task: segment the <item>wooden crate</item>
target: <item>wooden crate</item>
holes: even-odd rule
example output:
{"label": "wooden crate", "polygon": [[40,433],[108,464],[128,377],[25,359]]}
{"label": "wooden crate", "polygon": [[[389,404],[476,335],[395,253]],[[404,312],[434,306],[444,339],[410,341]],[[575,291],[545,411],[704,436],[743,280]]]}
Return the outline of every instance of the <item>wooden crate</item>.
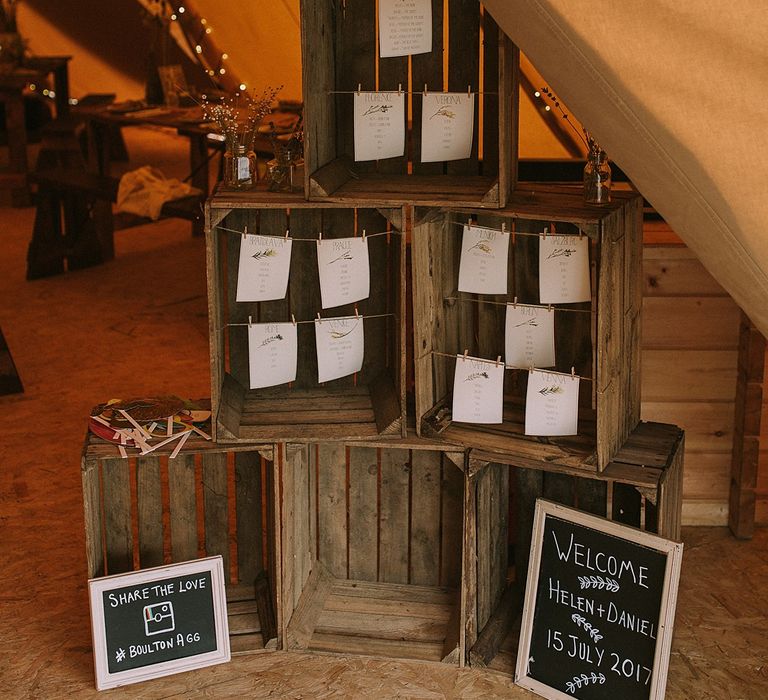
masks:
{"label": "wooden crate", "polygon": [[465,653],[460,621],[466,601],[461,590],[462,568],[462,517],[465,474],[463,451],[446,451],[433,444],[408,440],[384,446],[382,442],[350,444],[334,443],[281,445],[277,461],[282,493],[282,634],[286,648],[462,663]]}
{"label": "wooden crate", "polygon": [[[506,208],[496,212],[416,209],[412,234],[415,366],[415,400],[417,429],[424,435],[441,438],[452,443],[513,455],[518,462],[537,469],[541,460],[590,471],[604,469],[640,418],[641,203],[641,198],[631,193],[616,193],[610,207],[585,206],[580,189],[539,185],[532,191],[517,190]],[[497,425],[478,425],[451,422],[451,401],[455,356],[468,350],[470,355],[490,359],[504,355],[505,303],[538,304],[538,235],[546,228],[559,234],[583,234],[589,237],[592,274],[592,300],[583,304],[555,305],[556,370],[567,373],[572,369],[587,381],[581,381],[578,436],[542,438],[524,436],[524,403],[528,372],[511,370],[505,373],[504,423]],[[508,295],[477,295],[457,292],[462,229],[469,217],[479,225],[516,232],[510,244]]]}
{"label": "wooden crate", "polygon": [[[432,0],[433,52],[410,57],[378,58],[376,3],[341,0],[301,0],[304,103],[306,196],[311,199],[349,200],[392,204],[415,202],[436,207],[445,204],[484,207],[502,207],[516,180],[518,113],[517,105],[519,53],[488,13],[475,0]],[[472,157],[466,160],[438,163],[420,163],[421,95],[425,83],[430,91],[478,91]],[[411,106],[406,138],[406,156],[373,162],[353,162],[353,94],[360,85],[363,90],[411,90],[405,101]],[[444,29],[449,36],[444,44]]]}
{"label": "wooden crate", "polygon": [[81,468],[85,520],[88,578],[115,574],[213,555],[223,556],[227,593],[230,640],[233,653],[244,653],[276,644],[277,628],[275,599],[277,556],[274,522],[274,488],[272,446],[239,446],[229,449],[192,435],[176,458],[168,459],[175,443],[145,456],[121,458],[115,446],[89,434],[84,445]]}
{"label": "wooden crate", "polygon": [[[228,443],[261,441],[364,438],[379,434],[399,434],[404,430],[405,390],[405,243],[402,231],[403,209],[379,209],[309,203],[299,196],[264,193],[221,193],[209,200],[206,211],[211,374],[215,440]],[[287,298],[276,301],[244,303],[235,301],[241,232],[247,232],[282,236],[289,229],[294,238],[317,238],[321,231],[324,239],[390,232],[369,238],[370,272],[370,298],[357,303],[359,315],[375,317],[365,321],[365,360],[361,371],[355,375],[318,384],[314,329],[311,322],[321,310],[315,244],[295,240],[293,247]],[[291,321],[293,316],[298,323],[298,371],[296,381],[285,387],[249,390],[247,324],[250,317],[254,322]],[[321,313],[323,317],[355,315],[355,306],[350,304]]]}
{"label": "wooden crate", "polygon": [[476,564],[474,570],[469,569],[465,587],[472,589],[477,606],[468,608],[467,637],[470,664],[513,673],[528,564],[536,498],[540,497],[680,541],[684,433],[676,426],[657,423],[640,423],[604,471],[592,474],[542,463],[538,469],[520,467],[512,460],[502,462],[494,455],[475,450],[470,451],[468,462],[470,506],[465,515],[469,522],[464,528],[477,534],[468,544],[476,554],[467,558]]}

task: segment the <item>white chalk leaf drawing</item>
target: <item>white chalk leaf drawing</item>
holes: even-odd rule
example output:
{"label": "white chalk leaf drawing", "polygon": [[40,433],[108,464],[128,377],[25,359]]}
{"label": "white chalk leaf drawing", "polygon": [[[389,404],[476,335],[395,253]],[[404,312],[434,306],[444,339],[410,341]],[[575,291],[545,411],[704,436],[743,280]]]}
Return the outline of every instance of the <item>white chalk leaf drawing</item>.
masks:
{"label": "white chalk leaf drawing", "polygon": [[572,617],[573,622],[584,629],[588,633],[595,643],[599,642],[603,637],[600,633],[599,629],[593,626],[584,616],[574,613]]}
{"label": "white chalk leaf drawing", "polygon": [[578,579],[582,590],[585,589],[594,588],[600,590],[605,590],[613,593],[619,591],[620,585],[617,580],[606,577],[590,575],[591,576],[579,576]]}
{"label": "white chalk leaf drawing", "polygon": [[586,686],[590,684],[605,684],[606,679],[603,673],[596,674],[594,671],[589,674],[583,673],[578,676],[574,676],[572,680],[566,683],[567,690],[570,694],[574,694],[577,688],[579,689],[583,686]]}

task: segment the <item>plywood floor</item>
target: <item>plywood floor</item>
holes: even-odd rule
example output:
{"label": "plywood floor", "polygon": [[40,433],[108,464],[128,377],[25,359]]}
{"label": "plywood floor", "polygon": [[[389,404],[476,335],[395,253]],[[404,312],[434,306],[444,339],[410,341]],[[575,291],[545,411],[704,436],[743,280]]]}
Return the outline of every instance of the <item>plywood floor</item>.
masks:
{"label": "plywood floor", "polygon": [[[25,257],[34,211],[1,207],[0,212],[0,322],[27,391],[21,395],[0,397],[0,698],[76,698],[97,696],[93,683],[79,471],[79,456],[89,407],[111,397],[167,393],[194,396],[209,395],[203,242],[190,237],[188,223],[166,222],[117,233],[117,260],[99,267],[29,283],[25,281]],[[768,694],[768,530],[760,529],[752,542],[737,542],[723,529],[685,529],[686,546],[667,698],[763,700]],[[102,694],[130,698],[246,697],[297,698],[521,698],[533,696],[513,687],[508,677],[490,671],[460,670],[437,664],[329,656],[321,654],[268,652],[235,659],[229,664]],[[133,134],[128,142],[135,159],[158,143]],[[183,155],[183,144],[166,137],[165,146]]]}

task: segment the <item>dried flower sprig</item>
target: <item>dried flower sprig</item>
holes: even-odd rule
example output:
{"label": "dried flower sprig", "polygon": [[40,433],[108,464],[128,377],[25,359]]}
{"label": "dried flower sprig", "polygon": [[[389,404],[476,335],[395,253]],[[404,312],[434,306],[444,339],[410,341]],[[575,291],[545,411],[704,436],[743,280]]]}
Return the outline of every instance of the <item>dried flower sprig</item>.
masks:
{"label": "dried flower sprig", "polygon": [[244,137],[252,140],[259,123],[271,110],[275,98],[282,86],[276,88],[267,87],[258,95],[254,90],[250,93],[237,93],[233,96],[228,96],[213,100],[206,95],[202,95],[202,107],[204,119],[215,124],[222,135],[229,140],[236,140],[241,141]]}
{"label": "dried flower sprig", "polygon": [[550,100],[563,118],[585,146],[588,152],[599,151],[603,150],[587,129],[582,126],[581,131],[577,128],[569,118],[569,114],[565,111],[556,95],[547,87],[542,87],[539,92]]}

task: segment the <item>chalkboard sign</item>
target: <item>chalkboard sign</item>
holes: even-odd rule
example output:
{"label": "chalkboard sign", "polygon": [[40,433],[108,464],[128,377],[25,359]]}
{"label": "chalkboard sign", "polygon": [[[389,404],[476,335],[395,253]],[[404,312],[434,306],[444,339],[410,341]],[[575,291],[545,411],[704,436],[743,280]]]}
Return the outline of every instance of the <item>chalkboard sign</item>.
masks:
{"label": "chalkboard sign", "polygon": [[221,555],[198,560],[89,580],[89,590],[97,690],[101,690],[227,661],[230,655],[223,568]]}
{"label": "chalkboard sign", "polygon": [[537,500],[530,560],[516,670],[516,683],[547,698],[614,699],[654,699],[664,697],[683,545],[651,534],[542,500]]}

